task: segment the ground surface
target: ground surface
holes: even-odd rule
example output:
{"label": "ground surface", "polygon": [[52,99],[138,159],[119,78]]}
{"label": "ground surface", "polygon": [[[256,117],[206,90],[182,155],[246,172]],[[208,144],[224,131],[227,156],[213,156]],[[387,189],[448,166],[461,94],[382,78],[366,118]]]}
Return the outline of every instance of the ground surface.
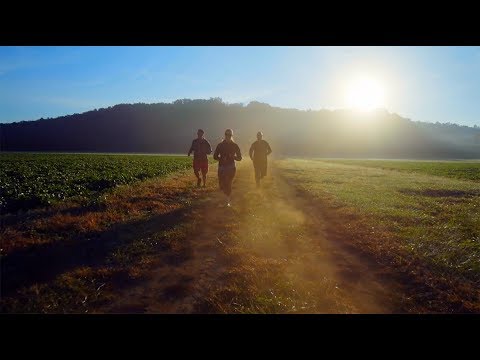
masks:
{"label": "ground surface", "polygon": [[321,209],[315,208],[274,170],[273,176],[268,176],[260,188],[256,188],[250,163],[239,164],[234,186],[232,208],[225,207],[222,194],[215,191],[204,190],[204,203],[189,215],[197,224],[195,232],[183,240],[189,255],[176,264],[165,262],[153,268],[148,277],[125,291],[112,303],[100,309],[99,312],[130,313],[252,312],[359,313],[387,313],[397,311],[393,286],[376,274],[382,271],[365,258],[348,249],[348,239],[327,227]]}
{"label": "ground surface", "polygon": [[207,187],[198,188],[191,169],[115,188],[100,201],[87,206],[83,202],[65,201],[49,207],[3,216],[2,221],[2,302],[2,312],[24,313],[420,313],[479,312],[478,261],[478,184],[468,180],[438,176],[415,172],[373,168],[363,164],[334,164],[312,160],[283,160],[270,163],[269,172],[259,189],[255,185],[253,167],[249,159],[239,162],[233,187],[232,206],[226,208],[224,196],[217,187],[216,165],[211,167]]}

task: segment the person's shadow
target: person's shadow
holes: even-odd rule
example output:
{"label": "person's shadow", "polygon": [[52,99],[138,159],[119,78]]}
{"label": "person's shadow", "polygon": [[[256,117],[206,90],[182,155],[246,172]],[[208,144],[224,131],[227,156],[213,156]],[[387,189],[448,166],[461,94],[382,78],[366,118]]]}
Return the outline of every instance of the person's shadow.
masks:
{"label": "person's shadow", "polygon": [[[187,208],[181,208],[165,214],[154,216],[146,220],[145,219],[119,224],[105,231],[95,231],[80,234],[72,233],[68,239],[50,243],[34,245],[24,249],[20,249],[2,257],[1,262],[1,292],[2,298],[14,294],[19,288],[29,286],[36,283],[42,283],[50,281],[61,274],[79,267],[87,266],[94,267],[106,265],[111,254],[121,247],[135,241],[140,236],[144,237],[173,228],[179,222],[186,212]],[[157,246],[158,250],[163,250],[161,241]],[[173,263],[182,261],[182,259],[171,259]],[[141,235],[137,235],[138,229],[142,229]]]}

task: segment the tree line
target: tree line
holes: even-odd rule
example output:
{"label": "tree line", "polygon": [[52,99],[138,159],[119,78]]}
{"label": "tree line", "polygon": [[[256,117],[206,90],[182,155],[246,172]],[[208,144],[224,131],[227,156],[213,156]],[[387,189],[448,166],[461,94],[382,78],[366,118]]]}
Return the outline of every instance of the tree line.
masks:
{"label": "tree line", "polygon": [[303,110],[275,107],[254,100],[247,105],[225,103],[219,98],[205,99],[179,99],[172,103],[138,104],[122,104],[66,116],[5,124],[0,124],[1,151],[131,152],[148,153],[186,153],[198,128],[202,128],[213,145],[220,141],[225,128],[234,129],[234,138],[239,144],[242,150],[246,151],[255,138],[257,131],[262,130],[277,156],[403,158],[421,159],[480,158],[480,128],[452,124],[426,123],[410,120],[384,110],[361,113],[350,110]]}

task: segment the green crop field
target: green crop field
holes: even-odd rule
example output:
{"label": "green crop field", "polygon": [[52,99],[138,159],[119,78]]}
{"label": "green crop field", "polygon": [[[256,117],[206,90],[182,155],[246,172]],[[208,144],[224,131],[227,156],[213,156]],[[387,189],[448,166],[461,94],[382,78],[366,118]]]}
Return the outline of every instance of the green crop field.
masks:
{"label": "green crop field", "polygon": [[24,153],[1,153],[0,158],[0,212],[14,212],[20,210],[26,210],[41,206],[47,206],[53,203],[70,198],[76,198],[90,201],[94,201],[106,191],[119,185],[128,184],[140,180],[165,175],[171,172],[188,168],[191,164],[191,159],[184,156],[179,156],[86,154],[46,154]]}
{"label": "green crop field", "polygon": [[[337,206],[344,208],[367,219],[369,231],[369,242],[399,250],[410,254],[412,259],[418,259],[439,274],[452,275],[478,283],[480,283],[480,162],[446,162],[358,160],[287,159],[275,162],[292,184],[305,191],[314,199],[326,199]],[[386,231],[395,240],[386,244],[383,236]],[[357,233],[356,229],[349,229],[353,234]]]}

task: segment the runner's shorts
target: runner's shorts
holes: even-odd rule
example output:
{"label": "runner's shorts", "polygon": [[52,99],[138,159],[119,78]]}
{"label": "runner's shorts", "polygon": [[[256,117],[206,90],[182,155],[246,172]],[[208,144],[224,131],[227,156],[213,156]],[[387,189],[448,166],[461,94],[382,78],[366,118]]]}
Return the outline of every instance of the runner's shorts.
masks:
{"label": "runner's shorts", "polygon": [[193,162],[193,167],[195,172],[201,171],[204,174],[208,173],[208,160],[198,159],[194,159]]}

